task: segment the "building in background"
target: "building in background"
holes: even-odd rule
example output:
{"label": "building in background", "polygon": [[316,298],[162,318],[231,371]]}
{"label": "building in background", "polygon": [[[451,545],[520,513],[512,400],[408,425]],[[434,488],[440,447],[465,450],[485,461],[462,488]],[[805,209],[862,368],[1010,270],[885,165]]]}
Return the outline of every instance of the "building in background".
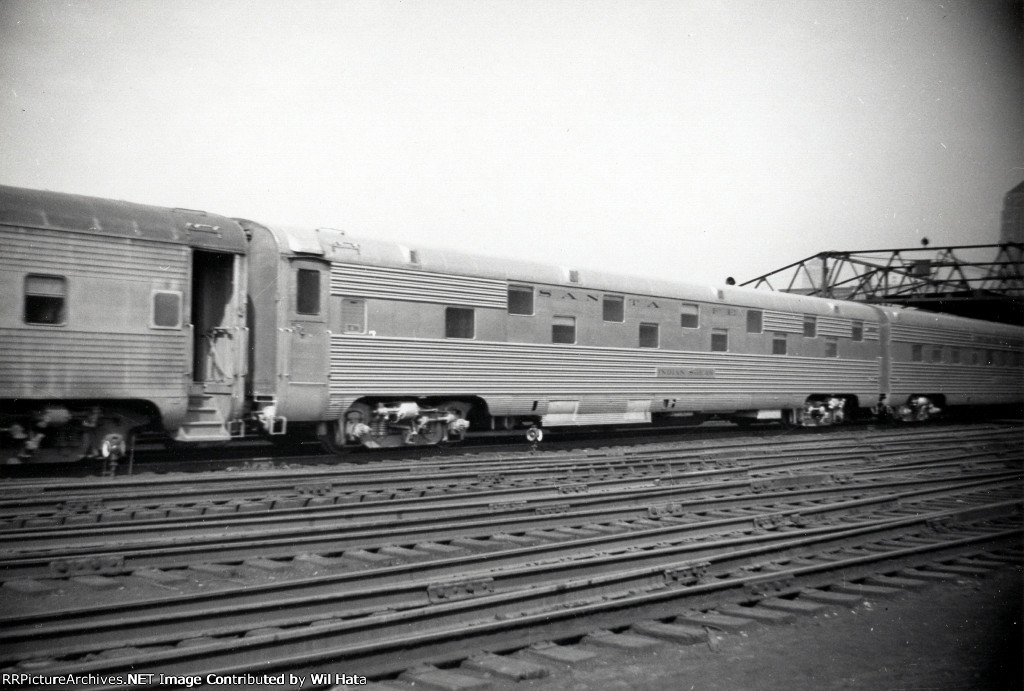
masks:
{"label": "building in background", "polygon": [[[1000,245],[1008,245],[1014,243],[1018,245],[1024,244],[1024,182],[1022,182],[1005,194],[1001,220],[1000,237]],[[1020,245],[1007,248],[1008,255],[1018,263],[1018,273],[1020,268],[1019,264],[1022,260],[1022,251]]]}

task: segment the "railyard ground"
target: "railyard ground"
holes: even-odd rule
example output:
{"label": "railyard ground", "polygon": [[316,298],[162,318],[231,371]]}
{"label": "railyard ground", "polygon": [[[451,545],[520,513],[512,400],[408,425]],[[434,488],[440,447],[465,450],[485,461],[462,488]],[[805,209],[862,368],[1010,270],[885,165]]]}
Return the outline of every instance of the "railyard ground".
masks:
{"label": "railyard ground", "polygon": [[740,690],[821,691],[831,689],[877,691],[1006,691],[1022,689],[1022,570],[1006,566],[982,578],[960,578],[879,601],[864,601],[856,607],[799,619],[792,623],[756,628],[746,633],[714,635],[710,643],[686,646],[669,643],[638,652],[603,649],[592,659],[566,667],[547,665],[553,672],[547,678],[495,686],[522,691],[588,691],[592,689],[618,689],[634,691],[736,691]]}
{"label": "railyard ground", "polygon": [[[1003,566],[981,577],[959,577],[931,584],[920,590],[903,590],[885,600],[862,600],[854,607],[847,607],[781,624],[757,627],[742,633],[712,633],[707,641],[692,645],[666,643],[638,651],[626,651],[583,644],[577,648],[594,653],[593,658],[568,666],[546,661],[543,666],[551,672],[546,678],[513,682],[491,679],[487,687],[496,691],[590,691],[596,689],[639,691],[829,691],[1015,691],[1024,689],[1024,643],[1021,636],[1024,617],[1024,570],[1019,566]],[[60,592],[15,598],[33,610]],[[350,688],[394,688],[390,683]]]}

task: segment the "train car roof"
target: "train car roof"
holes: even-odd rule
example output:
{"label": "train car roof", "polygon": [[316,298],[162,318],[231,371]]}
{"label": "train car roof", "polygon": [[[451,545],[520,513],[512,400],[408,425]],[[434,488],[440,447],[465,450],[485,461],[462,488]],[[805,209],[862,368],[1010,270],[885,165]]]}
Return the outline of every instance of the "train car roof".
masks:
{"label": "train car roof", "polygon": [[318,255],[337,263],[363,264],[479,277],[533,285],[556,286],[566,290],[596,291],[657,297],[696,302],[733,304],[756,308],[875,321],[879,318],[875,308],[861,303],[822,299],[786,293],[762,291],[734,286],[720,286],[613,273],[570,266],[486,256],[453,250],[424,247],[411,248],[398,243],[353,235],[344,231],[325,228],[314,229],[275,225],[266,227],[277,237],[281,249],[297,254]]}
{"label": "train car roof", "polygon": [[238,223],[229,218],[194,210],[166,208],[86,196],[6,186],[0,186],[0,225],[37,229],[56,230],[114,237],[145,239],[187,245],[196,248],[244,254],[247,250],[246,236]]}
{"label": "train car roof", "polygon": [[976,333],[981,332],[1007,339],[1012,343],[1019,345],[1024,337],[1024,328],[1018,325],[984,321],[961,316],[916,309],[887,305],[879,307],[887,321],[896,324],[918,327],[967,331]]}

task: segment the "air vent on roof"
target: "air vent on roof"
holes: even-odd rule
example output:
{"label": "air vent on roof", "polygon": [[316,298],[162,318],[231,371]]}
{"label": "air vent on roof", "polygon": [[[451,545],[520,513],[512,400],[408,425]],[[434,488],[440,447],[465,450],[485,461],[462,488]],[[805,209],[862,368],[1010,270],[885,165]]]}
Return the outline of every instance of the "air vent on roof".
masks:
{"label": "air vent on roof", "polygon": [[402,253],[405,262],[409,264],[418,265],[420,264],[420,260],[418,251],[400,244],[399,248]]}
{"label": "air vent on roof", "polygon": [[348,239],[344,230],[324,227],[321,227],[316,230],[321,243],[325,248],[329,248],[334,251],[349,250],[359,254],[361,250],[360,244],[352,241]]}
{"label": "air vent on roof", "polygon": [[199,232],[213,234],[218,237],[222,237],[222,233],[220,231],[220,227],[216,225],[189,222],[185,224],[187,230],[193,232]]}

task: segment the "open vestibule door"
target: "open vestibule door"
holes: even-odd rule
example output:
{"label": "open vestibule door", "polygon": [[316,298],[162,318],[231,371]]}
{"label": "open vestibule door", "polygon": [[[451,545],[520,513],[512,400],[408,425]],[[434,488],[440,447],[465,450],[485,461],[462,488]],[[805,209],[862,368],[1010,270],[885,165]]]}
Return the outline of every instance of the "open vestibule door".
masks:
{"label": "open vestibule door", "polygon": [[238,417],[244,394],[248,335],[245,325],[245,285],[244,256],[227,253],[193,250],[192,262],[190,326],[192,342],[192,377],[186,418],[176,437],[180,442],[215,442],[230,440],[228,422]]}

